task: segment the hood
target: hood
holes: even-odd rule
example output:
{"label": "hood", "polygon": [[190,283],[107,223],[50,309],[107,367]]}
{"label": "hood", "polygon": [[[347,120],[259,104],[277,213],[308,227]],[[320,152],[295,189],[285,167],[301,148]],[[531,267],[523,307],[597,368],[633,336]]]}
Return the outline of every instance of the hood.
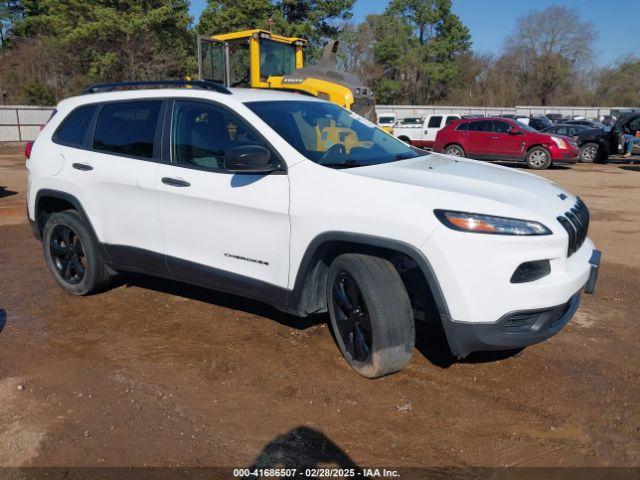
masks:
{"label": "hood", "polygon": [[[511,168],[434,153],[427,156],[384,164],[343,170],[346,173],[425,188],[436,194],[436,198],[448,203],[453,199],[458,205],[438,205],[434,208],[464,209],[472,212],[500,215],[505,211],[513,211],[514,207],[544,215],[556,216],[570,209],[575,203],[576,198],[552,182],[536,175]],[[502,204],[501,212],[495,211],[483,211],[480,205],[490,206],[485,202],[478,202],[472,205],[473,197],[480,198]],[[447,196],[443,193],[457,194]]]}

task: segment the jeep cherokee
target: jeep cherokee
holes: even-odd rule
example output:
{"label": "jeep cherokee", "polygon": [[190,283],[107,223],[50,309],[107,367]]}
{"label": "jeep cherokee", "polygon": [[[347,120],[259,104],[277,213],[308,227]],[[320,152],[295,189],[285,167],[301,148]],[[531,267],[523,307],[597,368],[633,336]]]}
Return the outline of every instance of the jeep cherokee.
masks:
{"label": "jeep cherokee", "polygon": [[70,294],[84,295],[104,289],[118,271],[136,271],[250,297],[299,316],[328,311],[336,341],[348,363],[362,375],[373,378],[401,370],[411,358],[415,335],[415,318],[441,322],[452,354],[463,357],[474,351],[519,348],[547,339],[559,331],[577,311],[581,291],[593,292],[601,256],[587,236],[589,213],[583,202],[550,181],[525,173],[468,159],[429,153],[410,147],[354,113],[321,99],[276,91],[226,88],[208,82],[96,85],[82,95],[62,101],[30,149],[28,161],[28,215],[35,235],[43,241],[45,260],[56,282]]}

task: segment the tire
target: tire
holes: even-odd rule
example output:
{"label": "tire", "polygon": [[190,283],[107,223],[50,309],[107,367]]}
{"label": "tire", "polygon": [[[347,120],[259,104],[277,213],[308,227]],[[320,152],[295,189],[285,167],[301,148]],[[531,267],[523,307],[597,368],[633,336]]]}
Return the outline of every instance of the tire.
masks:
{"label": "tire", "polygon": [[594,142],[588,142],[581,146],[580,151],[579,158],[580,162],[586,163],[590,163],[599,162],[602,156],[602,148],[598,143]]}
{"label": "tire", "polygon": [[454,156],[461,157],[465,157],[465,152],[463,148],[459,145],[457,144],[452,144],[444,148],[444,154]]}
{"label": "tire", "polygon": [[111,277],[100,252],[98,244],[94,237],[78,212],[71,210],[54,213],[48,218],[43,231],[43,245],[45,260],[55,280],[66,292],[76,295],[86,295],[106,288],[110,282]]}
{"label": "tire", "polygon": [[408,137],[404,136],[402,136],[398,137],[398,139],[409,145],[411,145],[411,141]]}
{"label": "tire", "polygon": [[327,285],[327,302],[333,331],[340,350],[351,367],[366,378],[377,378],[401,370],[411,359],[415,342],[415,327],[412,309],[408,294],[397,271],[389,261],[376,257],[358,254],[343,254],[336,258],[329,269]]}
{"label": "tire", "polygon": [[527,167],[532,169],[539,170],[547,169],[551,166],[552,162],[551,156],[548,150],[542,147],[534,147],[529,150],[526,155],[525,160]]}

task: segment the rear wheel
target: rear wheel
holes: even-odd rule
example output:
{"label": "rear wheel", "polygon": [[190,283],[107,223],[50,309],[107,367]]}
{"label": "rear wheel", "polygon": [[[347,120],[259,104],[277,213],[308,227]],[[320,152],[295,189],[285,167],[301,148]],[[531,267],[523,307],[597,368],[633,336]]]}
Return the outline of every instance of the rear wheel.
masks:
{"label": "rear wheel", "polygon": [[587,163],[592,163],[600,161],[602,155],[602,151],[601,147],[598,143],[592,142],[588,142],[581,147],[579,156],[580,162]]}
{"label": "rear wheel", "polygon": [[99,247],[78,212],[71,210],[54,213],[48,218],[43,231],[43,248],[46,262],[56,282],[67,292],[76,295],[85,295],[105,288],[110,280],[110,275],[99,251]]}
{"label": "rear wheel", "polygon": [[401,136],[397,138],[409,145],[411,145],[411,141],[408,137],[404,136]]}
{"label": "rear wheel", "polygon": [[362,375],[369,378],[375,378],[401,370],[411,358],[415,341],[415,328],[412,310],[408,294],[397,271],[389,261],[376,257],[358,254],[345,254],[336,258],[330,267],[327,284],[327,298],[332,328],[338,345],[349,365]]}
{"label": "rear wheel", "polygon": [[451,145],[450,145],[445,148],[444,153],[447,155],[459,157],[465,157],[465,152],[463,148],[459,145],[455,144]]}
{"label": "rear wheel", "polygon": [[551,156],[549,152],[545,148],[541,147],[534,147],[528,151],[525,159],[526,163],[529,168],[539,170],[543,169],[547,169],[552,163]]}

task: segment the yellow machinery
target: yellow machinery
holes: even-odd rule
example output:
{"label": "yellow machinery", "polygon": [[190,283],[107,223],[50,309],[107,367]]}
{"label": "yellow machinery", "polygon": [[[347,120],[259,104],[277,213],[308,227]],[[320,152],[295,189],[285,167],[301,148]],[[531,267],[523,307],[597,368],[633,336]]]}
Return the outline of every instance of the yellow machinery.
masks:
{"label": "yellow machinery", "polygon": [[323,57],[317,66],[304,67],[303,51],[307,41],[301,38],[280,36],[264,30],[255,29],[206,37],[198,36],[198,62],[200,79],[213,81],[232,87],[268,88],[301,92],[319,97],[349,109],[370,120],[375,121],[375,103],[373,93],[370,88],[364,86],[356,76],[335,69],[338,41],[330,42],[325,49]]}

